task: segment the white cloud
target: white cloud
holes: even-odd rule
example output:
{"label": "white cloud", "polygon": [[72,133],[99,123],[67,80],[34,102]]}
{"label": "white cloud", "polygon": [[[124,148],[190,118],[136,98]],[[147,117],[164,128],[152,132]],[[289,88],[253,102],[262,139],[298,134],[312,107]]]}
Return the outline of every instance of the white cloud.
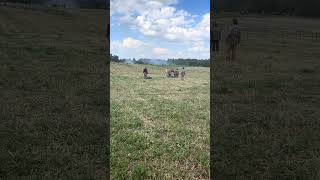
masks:
{"label": "white cloud", "polygon": [[165,55],[167,55],[169,52],[169,50],[165,48],[154,48],[153,51],[154,54],[158,56]]}
{"label": "white cloud", "polygon": [[170,7],[165,7],[160,9],[152,11],[151,13],[140,15],[136,17],[136,25],[138,30],[144,35],[162,39],[171,41],[175,40],[176,41],[186,41],[184,42],[193,41],[198,41],[208,39],[210,38],[210,17],[209,13],[203,16],[200,22],[194,26],[190,25],[195,21],[188,13],[182,11],[178,11],[174,8]]}
{"label": "white cloud", "polygon": [[[156,41],[174,43],[187,46],[183,51],[177,50],[175,52],[171,52],[167,49],[163,47],[148,46],[144,43],[138,40],[132,38],[130,39],[127,38],[120,42],[112,42],[111,48],[121,48],[122,52],[128,52],[123,49],[126,49],[136,47],[136,56],[139,48],[139,57],[142,53],[146,56],[163,56],[182,57],[193,57],[197,55],[197,54],[203,58],[209,58],[210,21],[210,14],[209,12],[201,16],[196,14],[193,15],[183,10],[176,9],[173,5],[177,4],[179,0],[111,0],[112,19],[121,23],[121,24],[128,25],[130,29],[136,30],[146,37],[145,39],[151,38],[153,42],[158,42]],[[201,18],[199,22],[195,23],[197,17]]]}
{"label": "white cloud", "polygon": [[177,4],[178,2],[178,0],[152,0],[155,1],[162,2],[162,3],[170,5],[171,4]]}
{"label": "white cloud", "polygon": [[110,0],[110,8],[112,11],[111,15],[118,14],[116,13],[123,14],[132,14],[137,13],[142,14],[147,11],[160,8],[164,6],[173,5],[178,3],[178,0]]}
{"label": "white cloud", "polygon": [[121,23],[123,23],[131,25],[134,24],[135,20],[136,19],[131,16],[127,15],[126,15],[124,16],[119,17],[120,24]]}
{"label": "white cloud", "polygon": [[111,52],[112,54],[116,54],[120,56],[120,58],[145,58],[162,59],[166,59],[171,58],[176,56],[176,52],[171,52],[169,49],[161,47],[138,40],[129,37],[124,39],[120,41],[111,41]]}
{"label": "white cloud", "polygon": [[207,45],[202,41],[197,42],[193,43],[192,47],[188,48],[188,51],[191,52],[201,53],[205,53],[210,51],[210,49],[209,45],[205,46]]}
{"label": "white cloud", "polygon": [[162,38],[166,40],[193,41],[209,38],[210,26],[210,13],[205,14],[202,18],[202,21],[193,27],[192,25],[195,21],[195,15],[192,15],[187,12],[183,10],[178,10],[170,5],[177,3],[178,2],[174,0],[111,0],[111,8],[114,13],[112,14],[118,13],[118,16],[113,18],[118,18],[121,23],[133,25],[134,24],[141,33],[147,36],[158,38]]}
{"label": "white cloud", "polygon": [[135,48],[140,47],[143,43],[142,41],[131,38],[127,38],[123,40],[123,46],[126,47],[131,48]]}
{"label": "white cloud", "polygon": [[127,37],[129,38],[126,38],[121,41],[112,41],[111,44],[111,49],[122,48],[122,47],[127,48],[138,48],[142,46],[143,45],[145,45],[145,43],[139,40],[133,38]]}
{"label": "white cloud", "polygon": [[197,42],[189,45],[193,47],[182,49],[169,49],[164,47],[160,47],[157,45],[151,44],[130,38],[126,38],[120,41],[111,41],[111,53],[119,55],[120,58],[137,58],[135,59],[144,58],[158,59],[179,58],[187,58],[208,59],[209,57],[209,49],[204,42]]}

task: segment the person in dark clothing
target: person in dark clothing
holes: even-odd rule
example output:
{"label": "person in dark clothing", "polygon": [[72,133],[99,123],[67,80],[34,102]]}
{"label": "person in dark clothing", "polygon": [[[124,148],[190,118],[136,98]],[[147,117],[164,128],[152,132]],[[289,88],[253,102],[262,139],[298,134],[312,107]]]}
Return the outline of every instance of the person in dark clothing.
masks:
{"label": "person in dark clothing", "polygon": [[231,60],[230,59],[234,61],[236,58],[236,49],[239,44],[240,44],[240,40],[241,34],[237,19],[233,19],[233,25],[231,27],[226,39],[226,43],[228,47],[227,52],[227,60]]}
{"label": "person in dark clothing", "polygon": [[143,69],[144,79],[147,79],[148,75],[147,77],[148,74],[148,71],[146,67]]}
{"label": "person in dark clothing", "polygon": [[218,53],[219,51],[219,46],[221,38],[221,31],[218,27],[218,25],[215,21],[213,24],[212,34],[211,32],[212,40],[212,45],[213,51],[214,53]]}

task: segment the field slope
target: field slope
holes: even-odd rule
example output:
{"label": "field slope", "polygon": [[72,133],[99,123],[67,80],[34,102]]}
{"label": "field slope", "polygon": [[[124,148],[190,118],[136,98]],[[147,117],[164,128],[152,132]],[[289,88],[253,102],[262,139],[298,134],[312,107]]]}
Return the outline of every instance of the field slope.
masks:
{"label": "field slope", "polygon": [[179,79],[167,78],[165,72],[165,68],[160,66],[147,66],[151,73],[152,79],[144,80],[142,72],[144,65],[111,64],[111,148],[111,173],[113,178],[118,179],[130,178],[149,179],[208,179],[209,175],[209,74],[209,68],[204,68],[188,67],[186,78],[183,82]]}

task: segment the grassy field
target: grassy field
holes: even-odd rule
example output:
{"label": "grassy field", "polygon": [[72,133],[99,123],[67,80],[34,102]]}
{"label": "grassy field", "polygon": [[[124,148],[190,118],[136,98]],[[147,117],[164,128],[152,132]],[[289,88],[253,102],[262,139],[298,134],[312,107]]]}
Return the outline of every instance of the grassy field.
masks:
{"label": "grassy field", "polygon": [[[37,11],[0,7],[0,96],[1,100],[0,117],[0,179],[22,177],[73,178],[97,179],[106,175],[107,123],[106,119],[107,91],[105,56],[102,51],[102,37],[106,11],[78,10],[61,14],[53,12]],[[320,41],[311,36],[311,32],[320,32],[319,20],[315,19],[267,17],[240,17],[240,25],[245,31],[240,49],[238,62],[225,62],[221,52],[212,67],[211,92],[212,142],[213,178],[222,179],[235,177],[245,179],[319,179],[320,157],[320,102],[320,53],[319,49]],[[114,179],[132,178],[157,179],[209,179],[209,68],[187,68],[186,81],[166,78],[164,68],[157,66],[148,66],[153,78],[144,82],[142,75],[143,66],[137,65],[111,64],[111,144],[111,172]],[[229,23],[230,17],[216,16],[224,29]],[[305,31],[305,37],[296,38],[296,30]],[[289,32],[288,36],[281,33]]]}
{"label": "grassy field", "polygon": [[106,118],[108,97],[106,97],[107,85],[106,59],[102,51],[103,45],[103,35],[106,12],[97,10],[75,10],[61,14],[57,14],[53,11],[49,12],[26,9],[0,7],[0,97],[1,101],[0,116],[0,179],[19,177],[49,179],[64,179],[68,177],[72,179],[79,179],[83,177],[87,179],[97,179],[106,175],[106,163],[108,158],[106,155],[108,130]]}
{"label": "grassy field", "polygon": [[[320,36],[317,41],[313,32],[320,32],[319,19],[310,19],[282,17],[252,16],[250,17],[242,17],[238,20],[242,29],[242,40],[239,52],[239,58],[237,62],[231,63],[224,60],[224,51],[217,55],[217,61],[212,64],[211,70],[214,74],[211,80],[211,112],[212,140],[213,146],[211,146],[213,178],[220,179],[234,178],[239,179],[320,179],[320,118],[320,60]],[[214,18],[225,30],[230,23],[232,18],[218,15]],[[297,31],[304,31],[301,40]],[[222,50],[226,46],[222,44]]]}
{"label": "grassy field", "polygon": [[144,65],[111,64],[111,173],[113,179],[209,179],[209,150],[210,146],[209,133],[209,78],[210,72],[208,68],[187,67],[186,77],[184,81],[178,79],[166,77],[165,68],[160,66],[146,66],[151,73],[152,79],[144,80],[142,72]]}

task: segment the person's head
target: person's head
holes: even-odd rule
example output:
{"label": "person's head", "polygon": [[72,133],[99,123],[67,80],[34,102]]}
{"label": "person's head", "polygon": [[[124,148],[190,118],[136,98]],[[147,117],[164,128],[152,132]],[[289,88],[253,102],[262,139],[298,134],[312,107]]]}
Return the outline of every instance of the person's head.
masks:
{"label": "person's head", "polygon": [[235,17],[233,20],[233,24],[236,25],[238,25],[238,21]]}

